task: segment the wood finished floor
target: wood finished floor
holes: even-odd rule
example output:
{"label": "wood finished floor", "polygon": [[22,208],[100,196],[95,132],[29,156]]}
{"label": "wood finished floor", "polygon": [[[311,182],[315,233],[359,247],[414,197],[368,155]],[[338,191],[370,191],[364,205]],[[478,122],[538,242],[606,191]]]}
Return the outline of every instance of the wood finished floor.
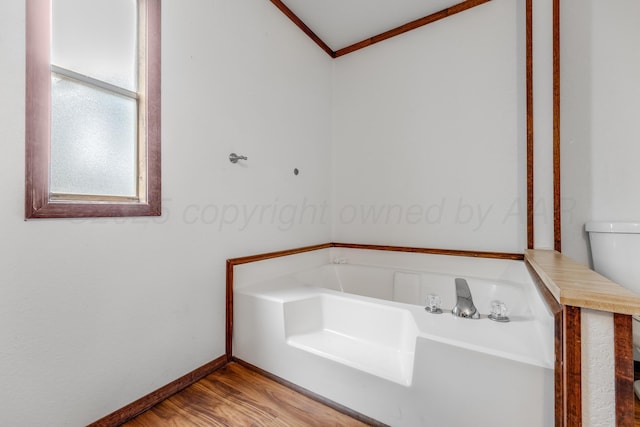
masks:
{"label": "wood finished floor", "polygon": [[[218,426],[225,427],[248,426],[300,427],[305,426],[368,426],[366,424],[334,410],[236,363],[231,363],[154,407],[123,425],[125,427],[139,427]],[[634,427],[640,427],[640,401],[636,396],[634,409],[635,415]]]}
{"label": "wood finished floor", "polygon": [[363,423],[311,399],[236,363],[231,363],[208,376],[123,425],[127,427],[201,426],[257,426],[281,427],[324,426],[368,426]]}

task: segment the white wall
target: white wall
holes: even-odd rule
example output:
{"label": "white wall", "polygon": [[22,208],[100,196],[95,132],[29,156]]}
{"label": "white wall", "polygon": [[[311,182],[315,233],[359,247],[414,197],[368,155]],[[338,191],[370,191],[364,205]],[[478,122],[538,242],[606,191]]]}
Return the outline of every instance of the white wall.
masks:
{"label": "white wall", "polygon": [[525,1],[496,0],[338,59],[335,64],[333,159],[334,167],[334,240],[444,248],[520,252],[526,247],[525,221],[526,145],[525,100]]}
{"label": "white wall", "polygon": [[589,220],[640,221],[640,196],[638,192],[640,147],[640,54],[637,44],[640,39],[640,3],[632,0],[617,0],[612,2],[563,0],[561,15],[561,126],[562,138],[563,252],[585,263],[589,262],[587,237],[583,224]]}
{"label": "white wall", "polygon": [[[164,385],[224,353],[224,282],[225,258],[329,241],[330,159],[331,59],[266,1],[173,0],[163,1],[163,194],[165,215],[160,219],[24,220],[24,1],[0,2],[0,192],[3,201],[0,212],[0,426],[67,426],[87,424]],[[250,157],[243,165],[233,165],[226,159],[232,150]]]}

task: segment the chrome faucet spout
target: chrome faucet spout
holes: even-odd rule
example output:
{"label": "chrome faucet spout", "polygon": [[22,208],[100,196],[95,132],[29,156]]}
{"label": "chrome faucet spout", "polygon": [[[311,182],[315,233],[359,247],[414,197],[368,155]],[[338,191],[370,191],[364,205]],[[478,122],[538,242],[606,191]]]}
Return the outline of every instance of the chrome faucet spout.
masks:
{"label": "chrome faucet spout", "polygon": [[457,302],[452,311],[453,316],[475,319],[479,319],[480,315],[475,306],[472,297],[467,281],[462,278],[456,278],[455,281]]}

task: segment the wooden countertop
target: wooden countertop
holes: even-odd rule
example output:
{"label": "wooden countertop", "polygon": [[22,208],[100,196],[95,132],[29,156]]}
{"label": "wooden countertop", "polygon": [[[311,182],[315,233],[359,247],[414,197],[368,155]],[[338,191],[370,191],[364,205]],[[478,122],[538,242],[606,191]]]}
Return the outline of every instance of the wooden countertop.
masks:
{"label": "wooden countertop", "polygon": [[538,275],[547,288],[560,304],[609,312],[634,315],[640,315],[640,295],[635,293],[608,279],[587,267],[556,251],[535,249],[525,251],[525,259]]}

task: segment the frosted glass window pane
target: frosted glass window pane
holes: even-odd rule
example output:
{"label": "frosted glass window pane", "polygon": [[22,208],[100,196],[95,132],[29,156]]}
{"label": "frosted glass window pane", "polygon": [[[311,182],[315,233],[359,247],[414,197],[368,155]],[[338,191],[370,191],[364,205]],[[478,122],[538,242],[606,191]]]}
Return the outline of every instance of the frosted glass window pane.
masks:
{"label": "frosted glass window pane", "polygon": [[136,0],[52,0],[52,64],[134,91],[137,85],[137,11]]}
{"label": "frosted glass window pane", "polygon": [[54,76],[52,80],[52,106],[51,163],[50,189],[52,193],[125,196],[133,197],[137,196],[137,108],[136,101]]}

